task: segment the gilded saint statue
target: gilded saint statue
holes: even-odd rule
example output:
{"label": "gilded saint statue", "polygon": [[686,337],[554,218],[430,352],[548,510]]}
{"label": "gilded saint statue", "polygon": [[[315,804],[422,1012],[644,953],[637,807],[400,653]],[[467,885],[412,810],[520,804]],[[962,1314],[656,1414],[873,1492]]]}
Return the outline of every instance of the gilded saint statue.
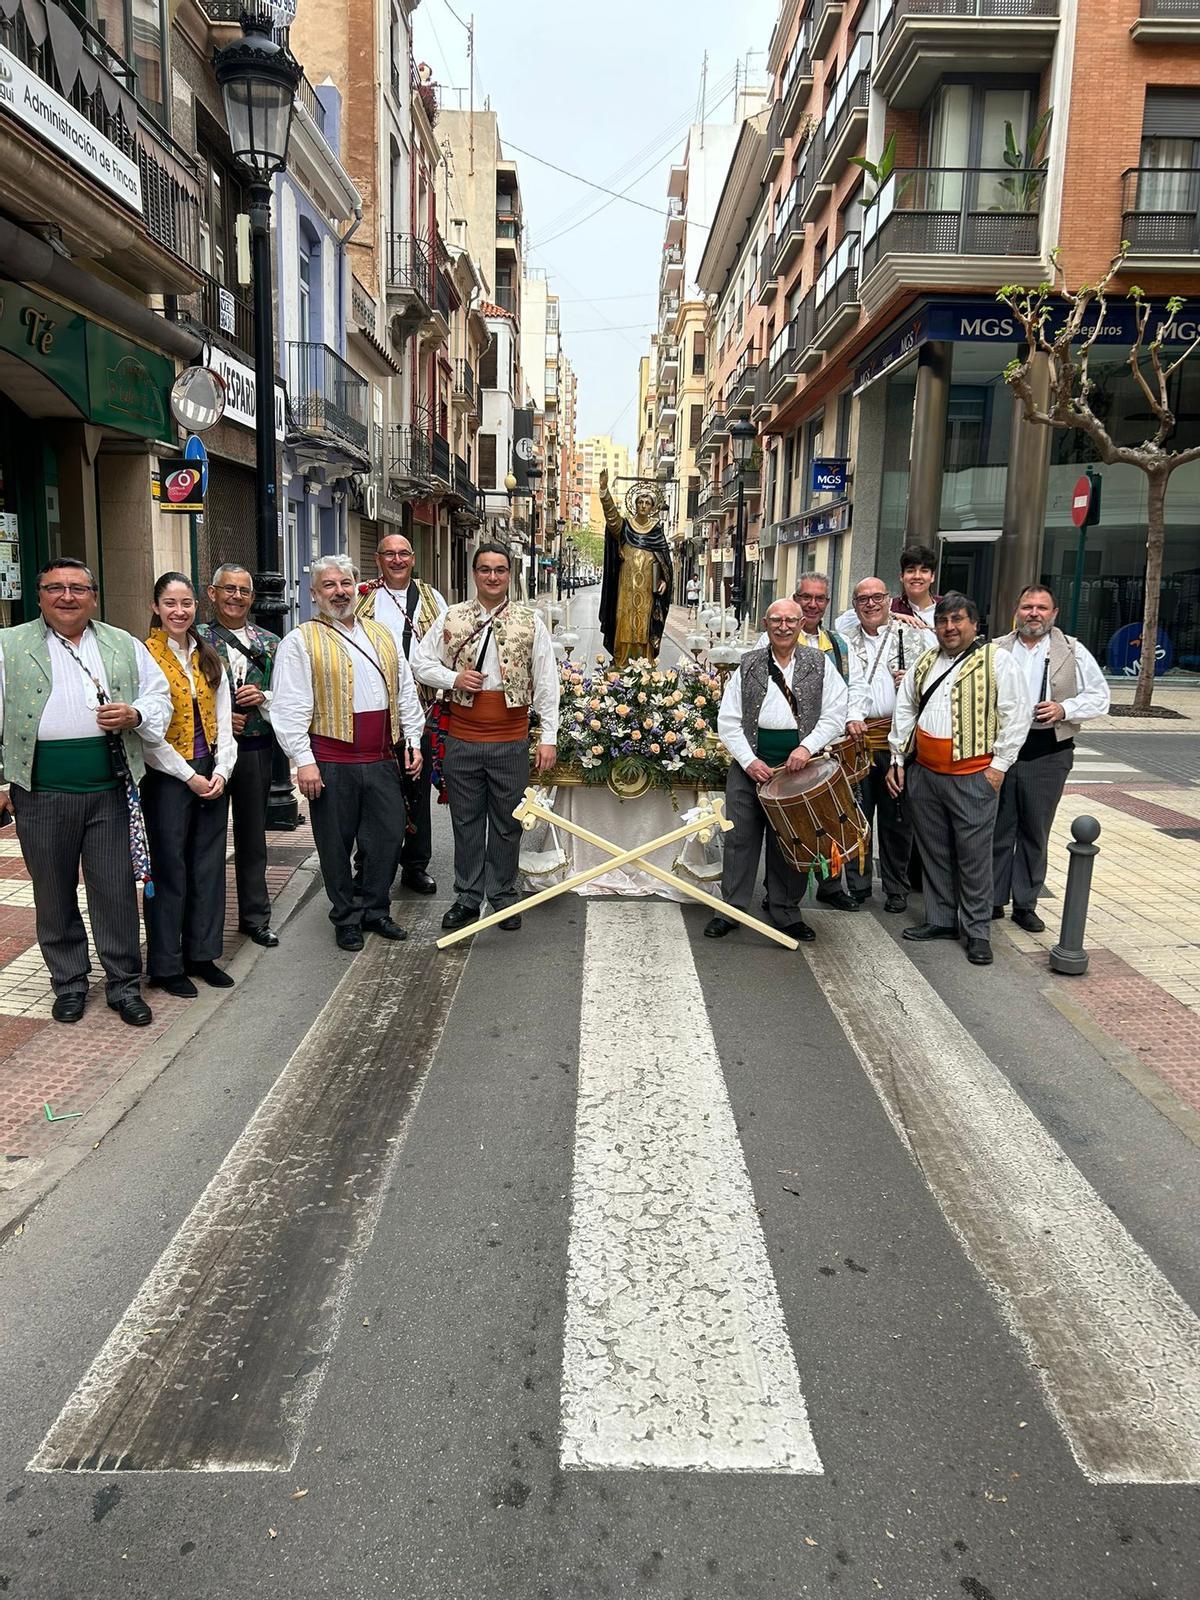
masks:
{"label": "gilded saint statue", "polygon": [[625,497],[629,515],[624,517],[609,492],[607,472],[600,472],[599,497],[607,522],[599,616],[603,641],[618,668],[623,668],[631,659],[646,658],[657,661],[671,598],[673,578],[671,555],[660,517],[662,498],[656,485],[639,481]]}

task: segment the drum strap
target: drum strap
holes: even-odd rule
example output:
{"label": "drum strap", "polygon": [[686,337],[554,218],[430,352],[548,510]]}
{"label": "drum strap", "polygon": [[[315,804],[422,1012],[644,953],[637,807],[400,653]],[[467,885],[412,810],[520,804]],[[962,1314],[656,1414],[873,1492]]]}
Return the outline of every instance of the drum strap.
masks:
{"label": "drum strap", "polygon": [[768,661],[768,671],[770,679],[781,692],[786,701],[798,727],[800,721],[798,705],[794,694],[772,654]]}

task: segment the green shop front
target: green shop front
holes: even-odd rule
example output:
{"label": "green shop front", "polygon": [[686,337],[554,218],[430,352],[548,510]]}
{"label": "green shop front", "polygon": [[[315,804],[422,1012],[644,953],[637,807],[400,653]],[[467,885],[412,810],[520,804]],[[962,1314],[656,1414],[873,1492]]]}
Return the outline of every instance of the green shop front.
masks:
{"label": "green shop front", "polygon": [[48,558],[66,553],[87,560],[100,579],[103,615],[123,626],[142,627],[146,616],[147,577],[154,565],[151,480],[157,444],[171,442],[177,433],[169,411],[169,394],[175,373],[174,362],[44,293],[0,278],[0,625],[10,625],[37,614],[33,575]]}
{"label": "green shop front", "polygon": [[[920,302],[866,353],[855,374],[860,409],[855,522],[864,527],[864,502],[874,502],[876,527],[875,570],[894,581],[901,547],[910,538],[929,544],[939,553],[939,587],[960,589],[977,599],[994,634],[1011,626],[1010,602],[1025,581],[1045,582],[1059,598],[1061,624],[1076,616],[1078,635],[1103,665],[1117,662],[1121,632],[1143,615],[1147,479],[1135,466],[1100,466],[1093,444],[1078,431],[1048,430],[1021,417],[1002,373],[1021,348],[1014,319],[994,301],[949,298]],[[1177,672],[1200,674],[1200,469],[1200,460],[1176,472],[1168,492],[1162,616]],[[1112,304],[1091,362],[1094,408],[1120,446],[1142,443],[1150,429],[1147,408],[1127,363],[1133,334],[1131,307]],[[1200,358],[1185,362],[1171,382],[1178,450],[1200,444]],[[1075,580],[1081,535],[1070,518],[1074,487],[1088,466],[1102,479],[1101,522],[1086,531],[1078,595]],[[1196,336],[1197,325],[1185,312],[1169,326],[1167,341],[1178,348]],[[869,457],[875,482],[863,481]]]}

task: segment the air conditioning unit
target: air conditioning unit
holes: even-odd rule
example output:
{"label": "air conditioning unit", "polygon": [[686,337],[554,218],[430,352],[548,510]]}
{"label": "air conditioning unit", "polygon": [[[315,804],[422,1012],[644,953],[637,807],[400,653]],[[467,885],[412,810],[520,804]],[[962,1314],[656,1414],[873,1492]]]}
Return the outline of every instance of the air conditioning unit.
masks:
{"label": "air conditioning unit", "polygon": [[379,490],[376,484],[371,483],[366,486],[364,494],[364,515],[370,520],[374,520],[378,517],[379,501]]}

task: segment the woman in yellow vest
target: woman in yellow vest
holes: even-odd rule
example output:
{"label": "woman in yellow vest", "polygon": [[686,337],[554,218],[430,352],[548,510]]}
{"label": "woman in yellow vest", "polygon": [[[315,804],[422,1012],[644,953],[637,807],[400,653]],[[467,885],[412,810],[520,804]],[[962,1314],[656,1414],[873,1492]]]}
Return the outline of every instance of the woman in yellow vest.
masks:
{"label": "woman in yellow vest", "polygon": [[146,750],[147,771],[142,790],[155,891],[144,903],[149,982],[176,996],[195,997],[194,976],[215,987],[232,987],[233,979],[215,964],[222,952],[225,915],[225,867],[228,799],[225,788],[236,761],[230,690],[218,653],[195,632],[196,594],[188,577],[168,571],[156,583],[147,649],[165,674],[171,692],[172,716],[162,744]]}

